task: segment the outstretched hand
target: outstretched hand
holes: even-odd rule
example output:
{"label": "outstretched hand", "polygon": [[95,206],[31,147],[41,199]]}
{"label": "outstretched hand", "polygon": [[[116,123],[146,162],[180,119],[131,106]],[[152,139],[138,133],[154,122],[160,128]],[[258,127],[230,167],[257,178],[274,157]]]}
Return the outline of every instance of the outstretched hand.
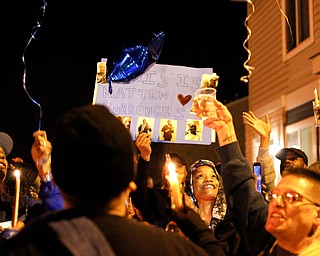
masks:
{"label": "outstretched hand", "polygon": [[245,124],[251,127],[259,134],[260,138],[260,147],[263,148],[269,148],[271,129],[271,125],[268,114],[265,115],[265,120],[262,120],[256,117],[252,111],[248,111],[250,112],[243,112],[243,114],[244,124]]}
{"label": "outstretched hand", "polygon": [[244,124],[248,125],[254,129],[259,135],[263,137],[267,137],[270,136],[271,130],[271,126],[268,114],[265,115],[265,120],[262,120],[256,117],[254,113],[251,111],[247,112],[243,112]]}

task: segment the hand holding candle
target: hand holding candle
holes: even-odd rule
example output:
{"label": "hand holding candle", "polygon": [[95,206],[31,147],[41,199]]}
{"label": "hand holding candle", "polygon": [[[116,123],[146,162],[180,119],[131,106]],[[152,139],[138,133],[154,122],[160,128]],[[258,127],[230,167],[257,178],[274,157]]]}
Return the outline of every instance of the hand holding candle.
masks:
{"label": "hand holding candle", "polygon": [[44,180],[46,180],[47,175],[51,173],[51,155],[52,147],[51,143],[47,139],[46,131],[38,130],[33,133],[34,141],[34,142],[32,146],[31,151],[32,158],[36,165],[40,177]]}
{"label": "hand holding candle", "polygon": [[183,208],[182,195],[179,182],[175,164],[172,162],[169,154],[166,154],[166,158],[167,166],[169,173],[166,177],[169,182],[170,186],[170,190],[171,204],[172,209],[178,210],[182,210]]}
{"label": "hand holding candle", "polygon": [[19,203],[20,189],[20,172],[19,170],[15,170],[14,174],[16,179],[15,186],[15,191],[14,206],[13,210],[12,227],[14,228],[16,226],[18,218]]}

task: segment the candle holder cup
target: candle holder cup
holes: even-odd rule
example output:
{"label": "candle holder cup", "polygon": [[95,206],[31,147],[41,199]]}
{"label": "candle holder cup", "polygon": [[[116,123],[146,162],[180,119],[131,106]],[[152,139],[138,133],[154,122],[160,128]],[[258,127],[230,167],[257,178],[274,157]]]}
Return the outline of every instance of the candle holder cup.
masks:
{"label": "candle holder cup", "polygon": [[315,125],[316,127],[320,127],[320,106],[319,102],[317,105],[314,100],[313,102],[312,100],[313,108],[314,115],[315,121]]}
{"label": "candle holder cup", "polygon": [[201,111],[201,116],[202,120],[204,120],[208,118],[211,118],[216,117],[216,110],[215,103],[214,103],[216,99],[216,89],[208,87],[209,88],[202,88],[198,89],[195,93],[195,100],[196,98],[198,102],[198,106]]}

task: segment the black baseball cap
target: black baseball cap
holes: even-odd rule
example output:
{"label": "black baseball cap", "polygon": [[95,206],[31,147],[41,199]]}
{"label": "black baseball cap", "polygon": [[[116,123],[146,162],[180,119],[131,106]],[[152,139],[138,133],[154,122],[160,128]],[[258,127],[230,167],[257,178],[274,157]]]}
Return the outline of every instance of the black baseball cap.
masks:
{"label": "black baseball cap", "polygon": [[287,153],[290,152],[294,153],[297,157],[301,157],[306,165],[308,166],[308,158],[306,154],[301,150],[296,148],[292,148],[293,147],[289,148],[284,148],[279,151],[276,155],[276,156],[279,160],[283,160],[286,159]]}

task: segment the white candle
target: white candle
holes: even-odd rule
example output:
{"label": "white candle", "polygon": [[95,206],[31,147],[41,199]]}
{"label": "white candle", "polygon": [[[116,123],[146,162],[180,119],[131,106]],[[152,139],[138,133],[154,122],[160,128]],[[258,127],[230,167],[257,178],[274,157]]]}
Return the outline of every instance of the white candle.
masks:
{"label": "white candle", "polygon": [[181,210],[183,207],[182,199],[182,195],[180,190],[180,186],[179,182],[178,177],[174,163],[170,162],[168,165],[169,175],[170,189],[171,205],[172,209]]}
{"label": "white candle", "polygon": [[13,214],[12,223],[12,227],[15,227],[17,223],[18,217],[19,204],[20,186],[20,172],[19,170],[15,170],[14,174],[16,178],[15,187],[15,194],[14,203]]}
{"label": "white candle", "polygon": [[318,96],[317,89],[315,89],[314,92],[315,106],[317,107],[319,104],[319,100]]}

